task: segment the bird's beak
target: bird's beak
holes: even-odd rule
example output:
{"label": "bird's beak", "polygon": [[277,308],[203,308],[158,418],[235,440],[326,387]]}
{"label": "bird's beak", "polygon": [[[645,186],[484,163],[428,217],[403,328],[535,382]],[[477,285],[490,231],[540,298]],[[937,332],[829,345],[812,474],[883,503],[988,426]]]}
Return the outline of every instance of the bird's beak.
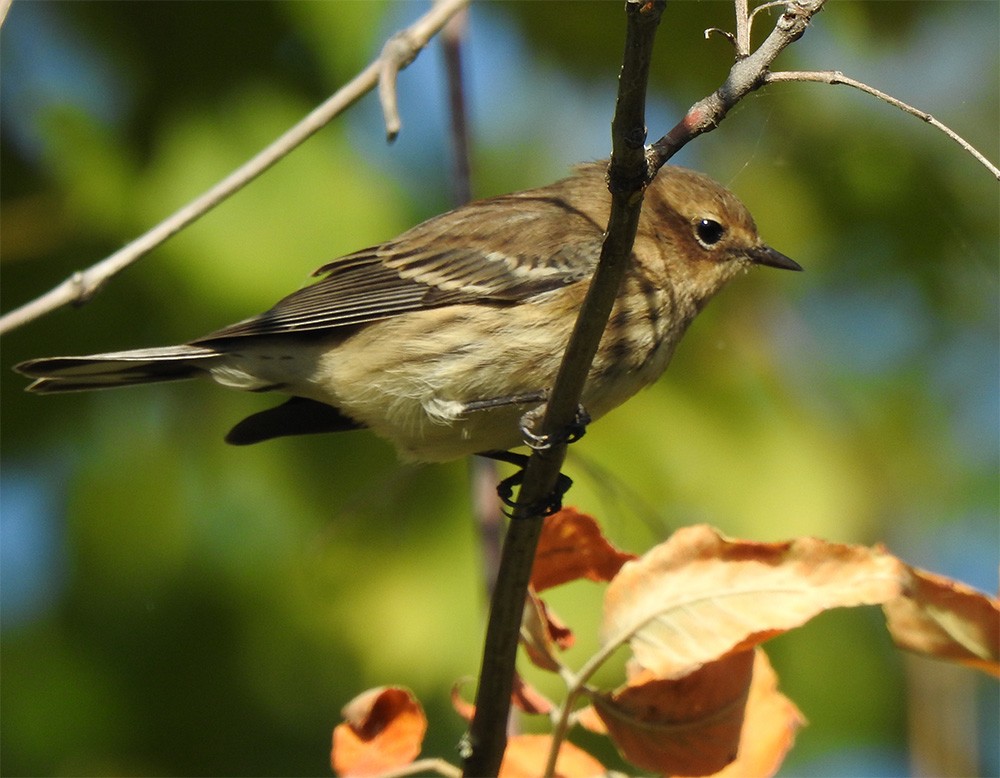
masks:
{"label": "bird's beak", "polygon": [[764,245],[748,250],[747,255],[753,263],[781,269],[797,271],[802,271],[803,269],[798,263],[785,255],[766,245]]}

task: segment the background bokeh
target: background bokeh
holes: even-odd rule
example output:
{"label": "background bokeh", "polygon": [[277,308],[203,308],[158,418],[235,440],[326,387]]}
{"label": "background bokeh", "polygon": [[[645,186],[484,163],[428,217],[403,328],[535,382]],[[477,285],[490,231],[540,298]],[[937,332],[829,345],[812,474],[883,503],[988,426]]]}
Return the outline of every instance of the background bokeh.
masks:
{"label": "background bokeh", "polygon": [[[90,395],[28,397],[10,365],[29,357],[114,350],[183,341],[267,308],[330,258],[387,238],[449,206],[449,156],[441,52],[435,43],[399,78],[403,134],[386,146],[377,102],[370,96],[251,186],[114,280],[86,307],[61,310],[4,337],[2,354],[0,769],[6,775],[326,775],[330,734],[343,704],[369,686],[398,682],[416,690],[431,719],[425,752],[454,760],[463,725],[447,704],[451,683],[477,671],[484,619],[481,553],[470,513],[467,464],[403,468],[386,445],[363,433],[283,440],[239,450],[221,442],[233,422],[275,401],[194,383]],[[996,592],[998,552],[998,189],[988,172],[931,127],[845,87],[793,83],[757,93],[674,161],[710,172],[748,202],[767,241],[806,266],[803,275],[758,271],[734,283],[696,322],[663,380],[591,430],[571,451],[572,503],[595,514],[618,545],[640,553],[684,523],[709,522],[734,535],[766,540],[809,534],[846,542],[884,542],[907,560]],[[388,35],[426,10],[417,2],[43,3],[15,0],[0,34],[2,310],[10,310],[138,235],[257,151],[370,61]],[[827,614],[769,647],[784,688],[809,718],[783,775],[886,776],[947,768],[960,775],[997,775],[997,686],[975,674],[904,657],[891,646],[876,610]],[[550,182],[578,161],[606,156],[623,27],[620,3],[482,3],[472,9],[465,58],[474,150],[474,191],[482,196]],[[842,70],[921,107],[958,130],[994,161],[1000,159],[1000,5],[960,1],[831,3],[778,67]],[[656,138],[723,77],[731,58],[727,42],[702,30],[732,25],[730,3],[669,4],[659,36],[647,123]],[[556,610],[581,631],[573,662],[594,648],[600,591],[584,584],[554,594]],[[619,764],[608,748],[585,738],[611,766]]]}

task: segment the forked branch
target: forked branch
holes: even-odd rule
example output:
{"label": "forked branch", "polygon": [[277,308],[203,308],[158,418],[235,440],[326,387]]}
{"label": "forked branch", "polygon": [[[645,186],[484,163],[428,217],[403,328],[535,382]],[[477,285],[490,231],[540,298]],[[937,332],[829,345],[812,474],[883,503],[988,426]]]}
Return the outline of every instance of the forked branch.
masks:
{"label": "forked branch", "polygon": [[[736,61],[725,82],[716,92],[693,105],[682,120],[665,136],[653,144],[650,156],[650,178],[680,148],[695,137],[716,127],[732,107],[750,92],[769,84],[784,82],[812,82],[852,86],[926,122],[948,136],[1000,180],[1000,169],[960,135],[931,115],[871,86],[836,71],[771,71],[770,66],[781,51],[803,34],[811,19],[823,6],[825,0],[775,0],[764,2],[748,13],[747,0],[734,0],[736,13],[735,34],[714,28],[706,29],[706,37],[712,33],[722,34],[734,45]],[[765,9],[784,5],[784,10],[773,30],[757,51],[751,53],[749,49],[752,24],[757,14]]]}
{"label": "forked branch", "polygon": [[678,151],[692,139],[715,128],[735,105],[749,93],[759,88],[765,83],[771,64],[786,47],[803,35],[813,16],[822,9],[825,0],[791,0],[784,4],[784,10],[771,32],[756,51],[743,50],[742,46],[749,46],[750,21],[745,0],[736,0],[737,34],[733,39],[737,48],[735,61],[725,81],[715,92],[694,104],[676,126],[651,146],[648,153],[650,177]]}

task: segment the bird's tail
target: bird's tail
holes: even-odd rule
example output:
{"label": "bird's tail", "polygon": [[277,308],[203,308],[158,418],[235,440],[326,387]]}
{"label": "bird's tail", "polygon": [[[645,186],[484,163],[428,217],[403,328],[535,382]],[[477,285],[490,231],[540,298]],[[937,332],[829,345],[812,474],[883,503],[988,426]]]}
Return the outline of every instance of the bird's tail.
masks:
{"label": "bird's tail", "polygon": [[101,389],[193,378],[205,372],[213,359],[220,356],[218,351],[198,346],[181,345],[71,357],[55,357],[30,360],[16,365],[15,370],[36,380],[26,388],[29,392],[52,393]]}

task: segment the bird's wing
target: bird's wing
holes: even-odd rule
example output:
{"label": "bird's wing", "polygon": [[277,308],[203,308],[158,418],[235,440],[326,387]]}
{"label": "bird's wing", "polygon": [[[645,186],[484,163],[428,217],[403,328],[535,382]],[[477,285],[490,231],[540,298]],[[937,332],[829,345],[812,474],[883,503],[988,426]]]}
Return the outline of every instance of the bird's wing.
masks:
{"label": "bird's wing", "polygon": [[513,303],[578,281],[591,275],[600,252],[603,227],[565,202],[558,194],[525,192],[476,202],[418,225],[392,241],[341,257],[315,271],[324,278],[287,296],[267,312],[220,330],[194,342],[203,344],[222,339],[317,331],[348,327],[410,311],[466,302]]}

